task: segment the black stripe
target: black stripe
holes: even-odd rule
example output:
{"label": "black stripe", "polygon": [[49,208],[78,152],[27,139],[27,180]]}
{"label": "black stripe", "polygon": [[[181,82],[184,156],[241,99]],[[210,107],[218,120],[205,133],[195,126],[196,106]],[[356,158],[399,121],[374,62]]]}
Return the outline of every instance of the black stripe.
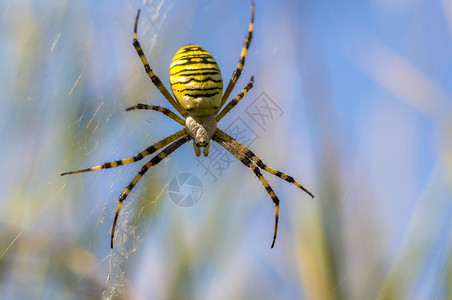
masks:
{"label": "black stripe", "polygon": [[186,54],[188,55],[181,56],[177,59],[180,60],[188,58],[198,58],[196,57],[202,58],[206,58],[204,57],[210,58],[214,58],[211,55],[206,52],[207,53]]}
{"label": "black stripe", "polygon": [[212,79],[211,77],[207,77],[207,79],[203,80],[199,80],[193,77],[186,81],[180,81],[172,83],[172,85],[177,84],[186,84],[192,81],[194,81],[200,83],[204,83],[210,81],[218,83],[218,82],[222,82],[222,79],[216,80]]}
{"label": "black stripe", "polygon": [[202,61],[198,62],[194,62],[190,61],[191,62],[182,63],[176,64],[178,65],[173,65],[170,69],[170,70],[177,67],[181,67],[184,66],[188,68],[184,69],[189,71],[194,69],[190,69],[188,67],[191,66],[198,64],[202,64],[204,66],[212,66],[212,67],[208,69],[220,70],[217,64],[215,63]]}
{"label": "black stripe", "polygon": [[260,168],[264,169],[266,166],[261,160],[250,151],[252,155],[248,157],[252,157],[256,158],[257,162],[256,160],[256,165]]}
{"label": "black stripe", "polygon": [[135,47],[137,52],[140,53],[140,52],[143,53],[142,49],[139,42],[137,41],[139,40],[134,40],[133,43],[134,47]]}
{"label": "black stripe", "polygon": [[[120,196],[119,201],[120,202],[122,203],[127,197],[128,195],[134,187],[136,185],[131,182],[126,188],[123,192]],[[127,191],[128,189],[128,193],[126,195],[124,192]]]}
{"label": "black stripe", "polygon": [[153,145],[149,147],[144,151],[146,151],[150,154],[154,153],[156,150],[159,150],[157,149],[156,149],[155,145]]}
{"label": "black stripe", "polygon": [[189,55],[191,54],[183,56],[176,58],[178,59],[173,62],[177,62],[183,60],[191,60],[196,58],[206,60],[210,58],[210,59],[214,59],[213,58],[210,54],[202,54],[204,55],[195,54]]}
{"label": "black stripe", "polygon": [[239,160],[245,165],[249,167],[250,167],[251,161],[246,157],[243,158]]}
{"label": "black stripe", "polygon": [[213,88],[187,88],[179,90],[180,89],[176,89],[174,90],[178,92],[193,91],[209,91],[218,90],[222,90],[222,88],[215,87]]}
{"label": "black stripe", "polygon": [[[188,61],[183,63],[178,63],[172,66],[171,69],[176,68],[174,67],[186,66],[198,64],[210,65],[214,66],[218,66],[219,65],[215,62],[209,61],[205,59],[203,59],[200,61],[196,61],[188,59],[182,59]],[[180,60],[176,61],[179,62]]]}
{"label": "black stripe", "polygon": [[180,52],[180,53],[184,53],[192,51],[200,51],[209,53],[206,50],[201,47],[197,46],[189,46],[191,47],[186,47],[181,51]]}
{"label": "black stripe", "polygon": [[245,153],[244,152],[245,156],[252,158],[251,157],[255,156],[255,154],[250,150],[248,148]]}
{"label": "black stripe", "polygon": [[[268,193],[271,194],[273,192],[274,193],[271,187],[268,185],[269,186],[264,186]],[[273,197],[270,198],[275,199]],[[261,174],[260,176],[262,176]],[[277,197],[276,199],[278,199]]]}
{"label": "black stripe", "polygon": [[217,93],[209,94],[189,94],[187,93],[184,95],[197,98],[198,97],[211,97],[217,94],[219,94],[219,92],[215,92]]}
{"label": "black stripe", "polygon": [[245,41],[245,48],[249,48],[250,43],[251,43],[253,32],[251,31],[249,31],[246,36]]}
{"label": "black stripe", "polygon": [[[214,74],[218,74],[219,72],[221,70],[214,68],[199,68],[195,69],[187,69],[181,70],[175,73],[170,74],[170,75],[174,75],[185,72],[196,71],[210,71],[214,70],[215,71],[219,71],[217,72],[208,72],[204,73],[207,75]],[[195,75],[198,73],[192,73]],[[187,76],[187,74],[184,74],[184,76]]]}
{"label": "black stripe", "polygon": [[[220,75],[220,73],[218,72],[193,72],[195,73],[190,73],[180,74],[177,76],[182,76],[186,77],[191,76],[195,76],[212,75]],[[183,71],[185,72],[188,70]],[[188,71],[190,71],[189,69]]]}

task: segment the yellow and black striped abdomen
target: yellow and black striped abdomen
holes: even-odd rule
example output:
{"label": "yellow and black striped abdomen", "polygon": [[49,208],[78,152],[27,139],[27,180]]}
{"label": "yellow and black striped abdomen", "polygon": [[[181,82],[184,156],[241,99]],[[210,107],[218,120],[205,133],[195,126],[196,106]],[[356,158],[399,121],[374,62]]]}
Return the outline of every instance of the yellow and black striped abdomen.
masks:
{"label": "yellow and black striped abdomen", "polygon": [[176,99],[180,104],[190,115],[199,116],[207,115],[215,113],[221,103],[223,88],[223,84],[221,72],[215,60],[210,53],[203,48],[196,45],[188,45],[181,48],[175,55],[170,67],[170,82],[173,93]]}

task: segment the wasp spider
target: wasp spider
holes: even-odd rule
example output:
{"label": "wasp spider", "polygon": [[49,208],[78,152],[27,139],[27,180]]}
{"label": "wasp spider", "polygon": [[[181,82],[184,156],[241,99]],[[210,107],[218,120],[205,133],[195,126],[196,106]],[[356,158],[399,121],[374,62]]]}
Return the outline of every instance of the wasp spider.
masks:
{"label": "wasp spider", "polygon": [[166,108],[154,105],[140,104],[127,108],[126,111],[137,110],[152,110],[160,112],[182,125],[183,129],[155,143],[133,157],[105,163],[94,167],[64,173],[60,175],[79,173],[111,168],[139,161],[161,149],[163,149],[145,164],[120,195],[111,233],[111,247],[112,249],[116,224],[122,203],[145,173],[152,167],[156,165],[188,141],[193,140],[193,145],[196,156],[200,156],[202,147],[204,156],[208,156],[209,152],[210,141],[213,140],[223,147],[245,165],[251,169],[260,180],[275,205],[275,219],[273,240],[271,247],[273,248],[277,235],[279,212],[279,199],[261,172],[261,169],[277,176],[301,189],[312,197],[313,195],[292,177],[268,166],[250,150],[246,146],[223,131],[217,128],[217,124],[244,96],[253,87],[253,76],[242,91],[225,106],[223,107],[241,74],[252,38],[254,23],[254,1],[251,0],[251,19],[238,64],[224,92],[221,72],[215,60],[210,53],[200,46],[191,44],[183,47],[175,54],[170,67],[170,83],[174,98],[151,69],[140,44],[137,38],[137,30],[140,10],[138,10],[134,25],[133,44],[148,76],[159,90],[183,118]]}

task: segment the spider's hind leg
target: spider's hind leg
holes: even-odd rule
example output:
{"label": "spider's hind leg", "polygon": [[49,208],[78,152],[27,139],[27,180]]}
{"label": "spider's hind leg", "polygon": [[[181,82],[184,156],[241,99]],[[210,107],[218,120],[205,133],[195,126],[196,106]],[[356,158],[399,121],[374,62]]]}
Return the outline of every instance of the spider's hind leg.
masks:
{"label": "spider's hind leg", "polygon": [[147,163],[144,165],[138,173],[123,191],[119,198],[116,212],[112,228],[111,237],[111,248],[113,248],[113,243],[115,230],[120,210],[121,210],[122,204],[139,181],[148,170],[159,163],[164,159],[170,155],[181,146],[191,139],[187,134],[182,137],[164,149],[155,156]]}
{"label": "spider's hind leg", "polygon": [[255,155],[252,151],[248,150],[246,154],[246,156],[254,162],[255,162],[258,167],[282,179],[288,182],[293,184],[302,190],[306,193],[314,199],[314,195],[308,190],[295,180],[293,177],[282,172],[272,168],[263,163],[261,159]]}
{"label": "spider's hind leg", "polygon": [[268,172],[277,176],[286,181],[295,185],[304,191],[312,197],[314,197],[310,192],[290,176],[265,165],[256,155],[244,145],[237,140],[227,134],[223,131],[218,129],[212,139],[217,142],[246,166],[252,169],[255,174],[259,179],[265,188],[275,205],[275,223],[274,236],[272,244],[272,248],[273,248],[276,238],[278,226],[279,214],[279,200],[275,193],[260,171],[261,168]]}
{"label": "spider's hind leg", "polygon": [[276,240],[278,228],[279,214],[279,200],[277,196],[273,190],[268,182],[262,174],[259,169],[255,164],[251,163],[247,166],[252,169],[255,174],[259,179],[270,196],[275,206],[275,216],[274,233],[271,248],[273,248]]}
{"label": "spider's hind leg", "polygon": [[223,130],[218,130],[216,134],[238,150],[243,153],[243,155],[252,161],[260,168],[288,182],[296,186],[302,190],[313,198],[315,197],[311,192],[304,187],[291,176],[272,168],[268,166],[258,157],[250,150],[244,145],[237,140],[227,134]]}
{"label": "spider's hind leg", "polygon": [[272,200],[275,206],[275,216],[274,233],[271,248],[273,248],[276,240],[278,228],[279,214],[279,200],[276,194],[273,190],[268,182],[265,178],[260,171],[259,167],[254,163],[247,157],[246,157],[244,152],[240,151],[240,149],[236,147],[221,137],[216,133],[213,138],[216,142],[226,149],[229,152],[233,155],[241,162],[246,166],[252,169],[252,170],[261,182]]}

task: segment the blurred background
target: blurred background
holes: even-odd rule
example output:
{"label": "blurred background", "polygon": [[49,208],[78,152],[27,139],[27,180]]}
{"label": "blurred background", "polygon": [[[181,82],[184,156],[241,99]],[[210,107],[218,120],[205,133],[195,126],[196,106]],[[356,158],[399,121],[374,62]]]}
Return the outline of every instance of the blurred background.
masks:
{"label": "blurred background", "polygon": [[[268,173],[264,174],[281,200],[279,234],[274,248],[270,250],[274,221],[274,205],[252,171],[214,147],[209,158],[196,158],[191,143],[183,146],[169,158],[149,171],[135,188],[121,212],[114,251],[110,251],[109,238],[118,196],[147,160],[113,169],[61,177],[60,173],[135,155],[156,141],[180,129],[180,125],[157,112],[135,111],[125,113],[124,109],[139,102],[170,107],[146,75],[132,44],[133,24],[138,7],[142,12],[137,34],[153,69],[169,89],[168,70],[174,53],[188,42],[202,45],[217,59],[226,85],[238,61],[250,18],[250,1],[134,1],[66,1],[0,0],[0,191],[0,299],[328,299],[452,299],[452,121],[452,1],[392,0],[347,1],[256,1],[255,32],[244,70],[232,95],[238,94],[254,74],[255,85],[242,102],[218,124],[246,143],[267,164],[293,176],[315,195],[314,199],[292,185]],[[171,194],[193,195],[195,201],[189,205],[178,205]],[[178,181],[184,173],[197,180],[189,184]]]}

